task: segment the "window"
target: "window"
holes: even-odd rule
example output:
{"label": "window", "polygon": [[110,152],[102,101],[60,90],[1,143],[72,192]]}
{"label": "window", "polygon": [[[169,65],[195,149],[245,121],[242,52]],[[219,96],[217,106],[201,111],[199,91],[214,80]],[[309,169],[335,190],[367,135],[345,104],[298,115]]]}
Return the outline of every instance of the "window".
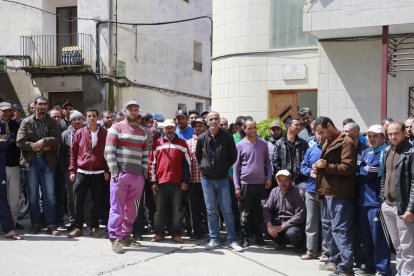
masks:
{"label": "window", "polygon": [[309,34],[303,32],[303,10],[304,0],[279,0],[275,1],[271,1],[271,22],[270,26],[271,35],[270,48],[284,48],[307,47],[316,45],[316,38]]}
{"label": "window", "polygon": [[193,70],[200,71],[201,73],[202,69],[202,44],[196,41],[194,41],[194,45],[193,62]]}
{"label": "window", "polygon": [[203,107],[203,103],[201,102],[196,102],[195,108],[199,113],[200,115],[202,112],[203,110],[204,112]]}
{"label": "window", "polygon": [[77,46],[78,41],[77,36],[77,20],[75,19],[77,16],[77,6],[71,7],[61,7],[56,9],[56,15],[57,13],[56,22],[56,32],[57,36],[56,43],[57,55],[58,59],[57,64],[65,63],[59,59],[62,55],[62,48],[70,46]]}
{"label": "window", "polygon": [[176,110],[181,110],[185,112],[187,112],[187,108],[186,104],[184,104],[178,103],[178,109]]}

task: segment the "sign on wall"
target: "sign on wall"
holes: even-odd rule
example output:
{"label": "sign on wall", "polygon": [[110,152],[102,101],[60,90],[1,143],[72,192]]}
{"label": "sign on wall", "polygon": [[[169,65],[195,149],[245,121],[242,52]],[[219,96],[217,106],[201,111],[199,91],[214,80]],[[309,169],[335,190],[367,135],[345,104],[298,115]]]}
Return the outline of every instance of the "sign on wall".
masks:
{"label": "sign on wall", "polygon": [[124,61],[118,60],[117,63],[116,76],[119,77],[126,77],[126,62]]}
{"label": "sign on wall", "polygon": [[287,65],[284,65],[283,68],[283,80],[302,80],[306,79],[306,66],[303,64],[291,64]]}

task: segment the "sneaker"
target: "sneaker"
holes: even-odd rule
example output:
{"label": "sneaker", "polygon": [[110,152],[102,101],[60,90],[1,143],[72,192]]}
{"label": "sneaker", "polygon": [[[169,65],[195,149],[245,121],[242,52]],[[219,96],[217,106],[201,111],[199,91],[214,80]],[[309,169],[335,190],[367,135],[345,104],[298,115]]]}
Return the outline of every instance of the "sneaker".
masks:
{"label": "sneaker", "polygon": [[59,236],[61,235],[60,230],[59,232],[55,226],[54,226],[47,227],[47,231],[46,229],[47,234],[54,236]]}
{"label": "sneaker", "polygon": [[242,243],[241,241],[241,246],[245,248],[249,246],[250,244],[250,242],[248,238],[243,238]]}
{"label": "sneaker", "polygon": [[319,265],[319,269],[322,270],[331,271],[336,272],[336,265],[334,263],[330,262],[320,262]]}
{"label": "sneaker", "polygon": [[301,256],[302,261],[303,260],[310,260],[317,259],[317,256],[314,255],[309,253],[307,253]]}
{"label": "sneaker", "polygon": [[228,244],[228,247],[232,249],[236,252],[242,252],[244,251],[243,247],[242,247],[236,242],[232,242]]}
{"label": "sneaker", "polygon": [[155,234],[151,240],[151,242],[159,242],[165,239],[163,236],[156,234],[156,236]]}
{"label": "sneaker", "polygon": [[118,242],[121,243],[123,246],[128,247],[137,248],[141,247],[141,244],[136,240],[132,237],[127,237],[129,238],[126,238]]}
{"label": "sneaker", "polygon": [[14,226],[15,230],[24,230],[24,226],[18,223],[15,223],[15,228]]}
{"label": "sneaker", "polygon": [[112,249],[114,253],[120,254],[124,254],[125,253],[125,249],[124,251],[123,246],[121,242],[118,239],[112,242]]}
{"label": "sneaker", "polygon": [[99,228],[91,228],[90,235],[91,236],[95,238],[101,238],[102,236],[101,232],[100,232]]}
{"label": "sneaker", "polygon": [[210,242],[205,246],[205,250],[212,250],[217,248],[220,247],[221,244],[219,242],[210,240]]}
{"label": "sneaker", "polygon": [[78,228],[74,228],[71,232],[68,233],[67,237],[70,238],[76,238],[82,236],[83,236],[83,232],[82,230]]}
{"label": "sneaker", "polygon": [[180,237],[182,236],[177,235],[175,236],[173,236],[172,239],[173,241],[179,244],[185,243],[184,242],[184,240]]}
{"label": "sneaker", "polygon": [[329,262],[329,257],[326,253],[322,253],[320,257],[319,256],[319,261],[322,262]]}
{"label": "sneaker", "polygon": [[36,224],[32,225],[32,226],[29,232],[29,234],[30,234],[34,235],[39,233],[40,231],[40,226],[39,224]]}

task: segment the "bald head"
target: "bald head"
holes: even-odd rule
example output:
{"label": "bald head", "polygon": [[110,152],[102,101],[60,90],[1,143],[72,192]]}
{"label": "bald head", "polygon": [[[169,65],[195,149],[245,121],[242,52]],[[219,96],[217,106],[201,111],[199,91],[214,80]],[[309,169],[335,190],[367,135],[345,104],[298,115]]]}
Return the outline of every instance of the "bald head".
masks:
{"label": "bald head", "polygon": [[220,115],[218,112],[212,111],[208,113],[206,117],[207,124],[209,127],[211,132],[218,132],[218,130],[220,123]]}

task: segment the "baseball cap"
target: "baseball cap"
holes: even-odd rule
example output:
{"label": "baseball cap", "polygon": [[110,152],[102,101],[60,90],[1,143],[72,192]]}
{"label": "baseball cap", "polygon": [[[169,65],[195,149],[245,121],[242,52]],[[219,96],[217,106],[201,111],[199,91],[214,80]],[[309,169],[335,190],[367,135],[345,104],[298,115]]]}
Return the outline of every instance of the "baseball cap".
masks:
{"label": "baseball cap", "polygon": [[133,100],[130,100],[126,102],[124,106],[125,110],[128,106],[132,105],[135,105],[139,107],[139,105],[137,101]]}
{"label": "baseball cap", "polygon": [[166,119],[163,124],[164,127],[171,126],[177,127],[176,126],[176,124],[174,120],[172,119]]}
{"label": "baseball cap", "polygon": [[204,119],[200,118],[198,118],[191,123],[191,127],[195,128],[194,127],[196,123],[200,123],[204,125],[207,125]]}
{"label": "baseball cap", "polygon": [[6,102],[1,102],[0,105],[0,110],[5,110],[12,109],[12,105],[10,103]]}
{"label": "baseball cap", "polygon": [[70,114],[70,121],[71,121],[76,118],[80,118],[84,119],[84,117],[82,113],[76,110],[73,110]]}
{"label": "baseball cap", "polygon": [[308,107],[304,107],[300,109],[299,114],[302,118],[303,117],[307,114],[312,114],[312,112],[310,108]]}
{"label": "baseball cap", "polygon": [[201,117],[208,114],[210,112],[208,110],[204,110],[200,115],[200,117]]}
{"label": "baseball cap", "polygon": [[279,120],[274,120],[274,122],[273,120],[269,126],[269,130],[270,129],[274,127],[278,127],[281,128],[281,125]]}
{"label": "baseball cap", "polygon": [[187,112],[186,112],[182,110],[177,110],[175,114],[175,118],[181,116],[187,117]]}
{"label": "baseball cap", "polygon": [[291,176],[290,172],[288,170],[284,169],[283,170],[279,170],[276,175],[276,178],[281,175],[287,176]]}
{"label": "baseball cap", "polygon": [[72,103],[68,101],[66,102],[62,105],[62,109],[63,108],[67,105],[69,105],[73,107],[74,107]]}
{"label": "baseball cap", "polygon": [[381,125],[377,124],[370,126],[368,130],[367,131],[367,132],[371,132],[379,134],[384,134],[385,136],[385,131],[383,127]]}
{"label": "baseball cap", "polygon": [[23,108],[20,104],[16,103],[17,104],[13,104],[12,107],[13,109],[21,111],[22,109],[23,111]]}

